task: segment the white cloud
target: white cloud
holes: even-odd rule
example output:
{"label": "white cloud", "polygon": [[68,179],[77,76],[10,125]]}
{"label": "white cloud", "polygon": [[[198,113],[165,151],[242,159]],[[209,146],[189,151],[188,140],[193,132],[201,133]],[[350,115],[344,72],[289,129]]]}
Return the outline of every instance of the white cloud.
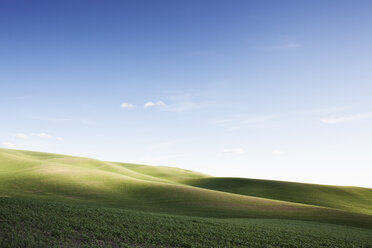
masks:
{"label": "white cloud", "polygon": [[147,102],[144,104],[144,108],[148,108],[156,105],[154,104],[156,103],[154,103],[150,101],[151,102]]}
{"label": "white cloud", "polygon": [[4,142],[1,144],[3,148],[4,147],[10,149],[15,149],[16,147],[16,145],[12,143],[8,142]]}
{"label": "white cloud", "polygon": [[27,139],[28,137],[29,136],[23,133],[18,133],[14,135],[16,137],[20,139]]}
{"label": "white cloud", "polygon": [[372,119],[372,112],[368,112],[364,113],[360,113],[356,114],[348,115],[333,117],[322,118],[320,121],[326,124],[334,124],[347,122],[363,120],[370,119]]}
{"label": "white cloud", "polygon": [[56,137],[56,140],[61,141],[63,141],[65,139],[61,137]]}
{"label": "white cloud", "polygon": [[125,102],[121,104],[120,107],[120,108],[125,109],[131,109],[135,107],[135,105]]}
{"label": "white cloud", "polygon": [[206,97],[199,94],[201,93],[195,94],[180,94],[176,92],[169,92],[167,93],[171,95],[166,96],[166,104],[162,101],[154,102],[150,101],[145,103],[144,108],[148,108],[157,106],[161,106],[161,110],[164,111],[171,112],[175,112],[179,113],[184,112],[191,111],[202,108],[208,105],[205,101],[201,101],[201,98],[205,98]]}
{"label": "white cloud", "polygon": [[46,133],[33,133],[30,135],[45,139],[49,139],[53,137],[52,136]]}
{"label": "white cloud", "polygon": [[242,148],[228,148],[230,149],[225,149],[224,148],[223,153],[235,154],[237,155],[245,153],[244,149]]}
{"label": "white cloud", "polygon": [[273,150],[272,153],[276,155],[282,155],[284,152],[280,150]]}
{"label": "white cloud", "polygon": [[160,107],[166,106],[166,105],[163,101],[159,101],[155,102],[149,101],[150,102],[146,102],[144,105],[145,110],[147,108],[159,106]]}

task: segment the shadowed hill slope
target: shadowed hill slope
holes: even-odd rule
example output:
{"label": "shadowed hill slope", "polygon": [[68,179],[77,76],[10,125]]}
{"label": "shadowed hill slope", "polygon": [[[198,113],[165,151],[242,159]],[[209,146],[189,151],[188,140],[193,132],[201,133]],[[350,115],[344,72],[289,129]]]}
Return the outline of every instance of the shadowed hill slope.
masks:
{"label": "shadowed hill slope", "polygon": [[333,208],[372,215],[372,189],[357,187],[334,186],[300,183],[277,181],[252,179],[238,178],[211,178],[202,178],[184,181],[185,184],[203,188],[238,194],[279,200],[283,201],[294,202]]}
{"label": "shadowed hill slope", "polygon": [[144,211],[195,216],[229,218],[233,217],[272,218],[307,220],[372,228],[372,216],[355,212],[276,200],[265,198],[201,188],[182,184],[181,181],[200,180],[207,180],[207,175],[174,168],[137,165],[107,162],[91,159],[55,154],[13,150],[0,149],[0,196],[46,200],[139,210]]}

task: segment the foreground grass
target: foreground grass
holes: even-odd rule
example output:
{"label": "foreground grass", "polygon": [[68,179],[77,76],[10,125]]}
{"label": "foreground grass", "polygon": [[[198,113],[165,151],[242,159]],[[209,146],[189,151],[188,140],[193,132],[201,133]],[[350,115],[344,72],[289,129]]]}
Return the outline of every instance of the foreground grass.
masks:
{"label": "foreground grass", "polygon": [[372,230],[328,224],[300,221],[261,219],[218,219],[163,215],[118,209],[25,200],[10,198],[0,198],[0,247],[372,247]]}

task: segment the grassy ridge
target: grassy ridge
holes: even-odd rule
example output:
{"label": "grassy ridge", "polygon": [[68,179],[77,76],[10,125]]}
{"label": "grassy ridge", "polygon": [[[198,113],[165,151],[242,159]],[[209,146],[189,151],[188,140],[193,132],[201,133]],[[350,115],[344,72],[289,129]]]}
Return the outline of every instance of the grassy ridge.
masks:
{"label": "grassy ridge", "polygon": [[81,205],[76,205],[5,198],[0,198],[0,247],[91,247],[254,247],[372,247],[372,231],[351,227],[300,221],[264,219],[216,219],[165,215]]}
{"label": "grassy ridge", "polygon": [[[174,168],[137,165],[107,162],[84,158],[45,153],[0,149],[0,196],[56,201],[68,203],[88,204],[94,206],[112,207],[163,213],[194,216],[226,218],[240,218],[245,217],[307,220],[347,225],[361,227],[372,228],[372,217],[364,206],[354,205],[359,211],[347,211],[319,206],[292,202],[267,196],[259,197],[237,192],[228,193],[228,183],[225,189],[204,189],[205,185],[196,187],[183,183],[200,182],[209,179],[207,175]],[[366,209],[365,213],[360,209]]]}
{"label": "grassy ridge", "polygon": [[360,213],[372,215],[372,189],[356,187],[334,186],[277,181],[237,178],[200,178],[186,181],[183,183],[198,187],[226,192],[272,199],[327,207]]}
{"label": "grassy ridge", "polygon": [[165,180],[168,182],[181,182],[187,180],[203,178],[210,177],[210,176],[200,173],[182,169],[170,167],[162,166],[152,166],[135,164],[121,163],[114,163],[116,164],[123,167],[144,175],[149,176],[160,179]]}

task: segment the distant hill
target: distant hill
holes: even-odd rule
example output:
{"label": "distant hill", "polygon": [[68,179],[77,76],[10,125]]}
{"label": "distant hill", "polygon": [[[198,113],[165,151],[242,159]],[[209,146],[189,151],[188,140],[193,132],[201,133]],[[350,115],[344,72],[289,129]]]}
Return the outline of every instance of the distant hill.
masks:
{"label": "distant hill", "polygon": [[299,183],[278,181],[238,178],[201,178],[185,181],[183,183],[202,188],[238,194],[265,198],[291,202],[302,203],[312,205],[328,207],[360,213],[372,215],[372,189],[358,187],[336,186],[323,185]]}
{"label": "distant hill", "polygon": [[51,201],[88,205],[97,207],[102,206],[161,213],[192,216],[227,218],[259,218],[304,220],[347,225],[358,227],[372,228],[371,189],[351,187],[340,187],[246,179],[224,178],[215,178],[199,173],[175,168],[108,162],[85,158],[47,153],[14,150],[0,149],[0,197],[7,197]]}

